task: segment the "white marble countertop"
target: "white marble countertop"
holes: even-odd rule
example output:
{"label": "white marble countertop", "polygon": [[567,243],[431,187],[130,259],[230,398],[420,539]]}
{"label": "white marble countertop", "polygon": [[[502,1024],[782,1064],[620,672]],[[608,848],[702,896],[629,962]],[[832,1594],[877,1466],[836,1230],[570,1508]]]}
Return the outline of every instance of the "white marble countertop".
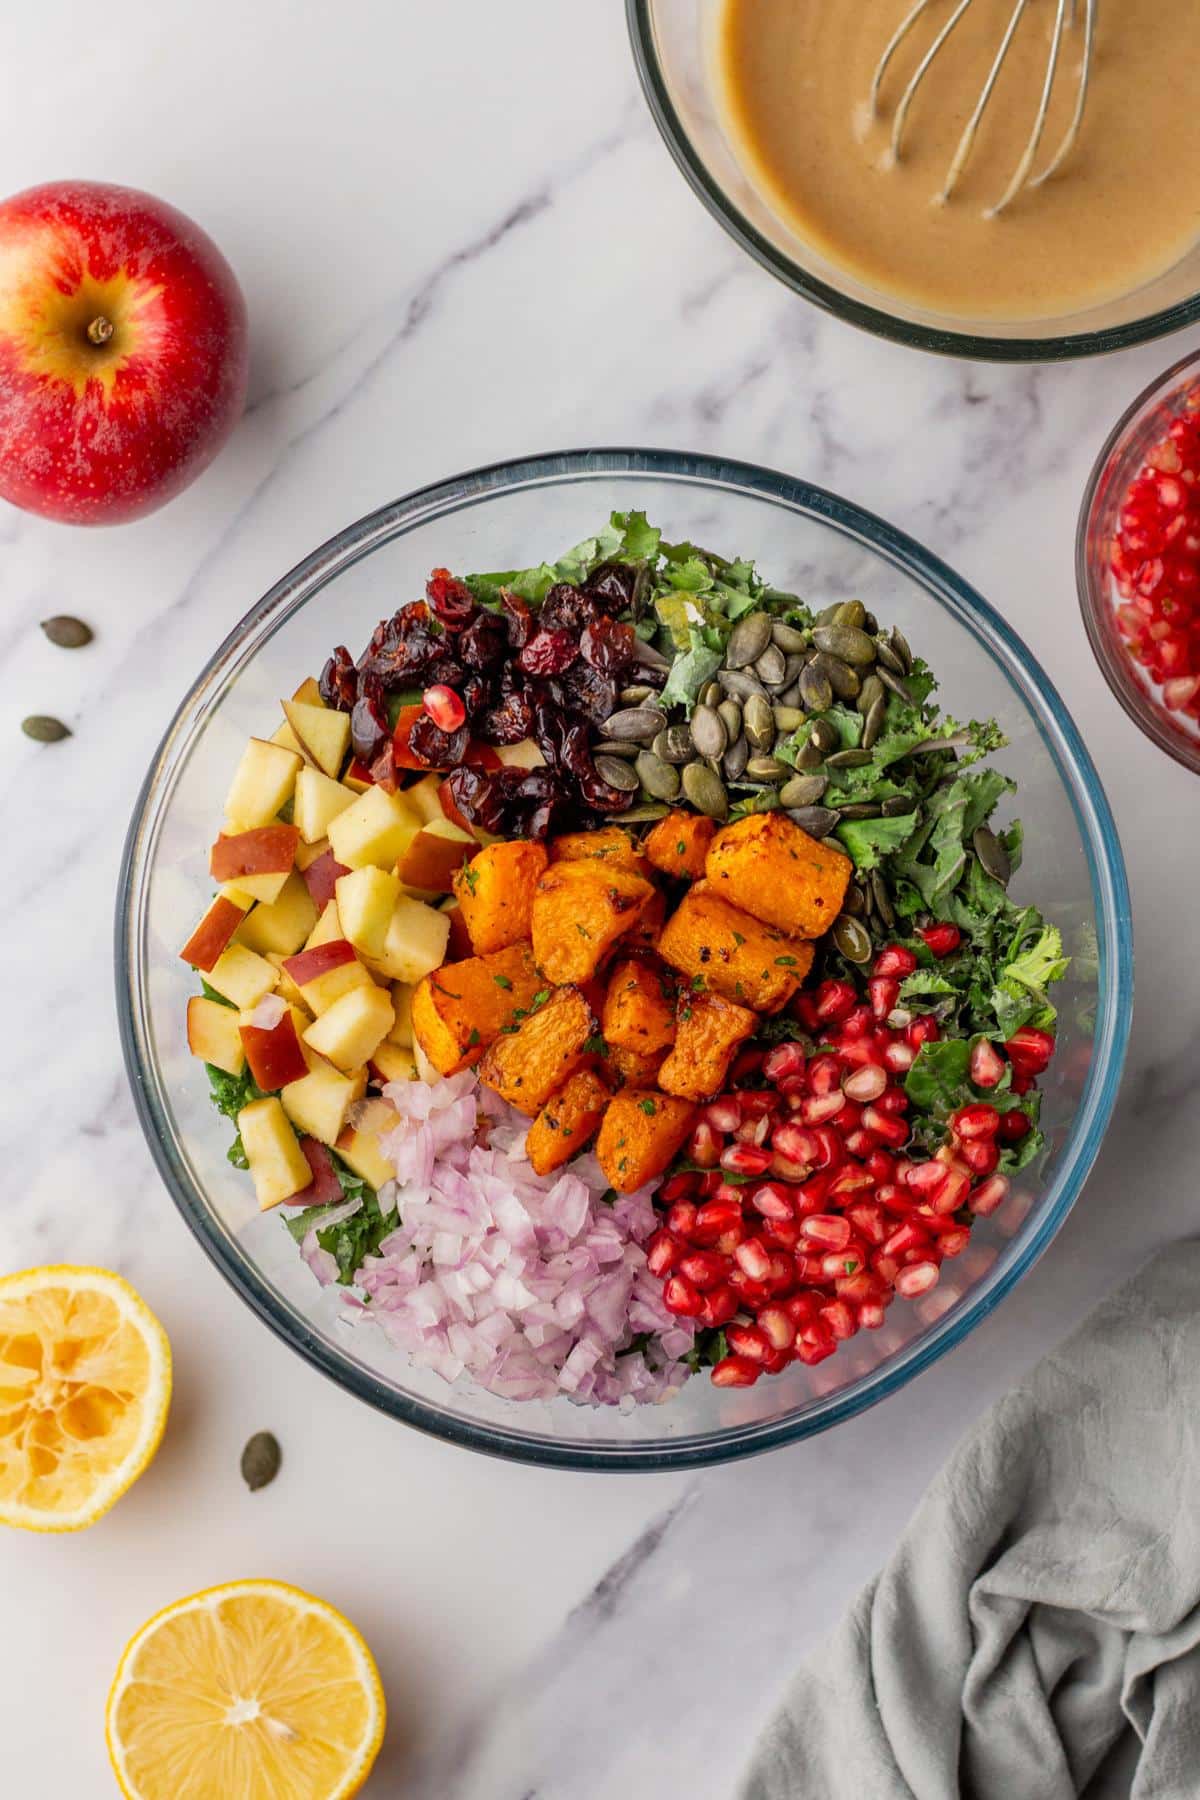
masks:
{"label": "white marble countertop", "polygon": [[[1151,375],[1189,347],[1181,339],[1099,363],[1029,370],[937,361],[863,337],[807,308],[739,253],[686,190],[648,118],[635,79],[619,6],[531,0],[439,7],[383,0],[209,0],[205,7],[72,0],[7,18],[0,81],[0,161],[8,189],[64,174],[123,180],[168,197],[208,227],[241,275],[254,324],[251,406],[229,449],[187,495],[146,523],[90,535],[0,510],[1,781],[10,870],[1,957],[10,1025],[0,1044],[1,1268],[68,1259],[117,1266],[143,1290],[173,1338],[178,1382],[169,1433],[154,1467],[101,1526],[75,1539],[5,1536],[0,1545],[0,1727],[7,1791],[45,1800],[109,1793],[102,1702],[121,1645],[146,1615],[185,1592],[239,1575],[276,1574],[329,1597],[358,1621],[377,1653],[392,1709],[387,1748],[367,1793],[418,1800],[654,1800],[665,1791],[722,1800],[777,1683],[889,1550],[924,1485],[968,1420],[1152,1246],[1193,1229],[1195,1054],[1200,978],[1187,946],[1200,854],[1180,823],[1195,818],[1195,781],[1152,748],[1118,710],[1090,660],[1076,611],[1071,558],[1076,509],[1089,462],[1114,416]],[[209,650],[276,576],[345,522],[413,486],[493,457],[585,443],[652,443],[759,460],[824,483],[892,518],[958,566],[1013,621],[1073,707],[1106,782],[1129,857],[1137,928],[1139,1009],[1119,1111],[1084,1197],[1040,1266],[969,1341],[881,1408],[809,1444],[701,1476],[588,1476],[534,1471],[473,1456],[405,1430],[319,1379],[258,1324],[200,1252],[167,1198],[136,1124],[118,1052],[111,979],[111,911],[120,845],[148,753]],[[268,1425],[284,1443],[285,1469],[271,1489],[250,1497],[236,1474],[243,1439]],[[44,644],[36,621],[61,609],[94,621],[97,645],[70,659]],[[18,717],[43,708],[63,713],[77,735],[49,753],[23,742]]]}

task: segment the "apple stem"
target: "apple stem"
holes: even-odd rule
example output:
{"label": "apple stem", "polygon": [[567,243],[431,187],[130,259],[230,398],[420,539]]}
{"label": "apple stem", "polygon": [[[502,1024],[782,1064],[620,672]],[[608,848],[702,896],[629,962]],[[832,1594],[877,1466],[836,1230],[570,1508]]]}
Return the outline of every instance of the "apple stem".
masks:
{"label": "apple stem", "polygon": [[113,337],[114,327],[110,320],[102,315],[93,319],[87,327],[86,336],[91,343],[96,346],[103,346]]}

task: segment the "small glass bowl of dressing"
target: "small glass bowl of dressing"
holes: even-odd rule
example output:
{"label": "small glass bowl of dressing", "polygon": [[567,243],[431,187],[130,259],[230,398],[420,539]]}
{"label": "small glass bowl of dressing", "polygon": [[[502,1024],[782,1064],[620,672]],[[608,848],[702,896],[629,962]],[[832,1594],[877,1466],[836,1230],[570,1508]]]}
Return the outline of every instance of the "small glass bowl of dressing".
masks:
{"label": "small glass bowl of dressing", "polygon": [[1152,280],[1139,276],[1130,290],[1075,312],[1015,318],[937,313],[879,285],[869,285],[809,243],[765,196],[735,144],[721,100],[717,50],[729,0],[626,0],[626,13],[636,66],[651,113],[676,163],[701,201],[741,247],[794,291],[822,309],[864,330],[920,349],[968,358],[1018,362],[1056,361],[1117,350],[1161,336],[1200,320],[1200,242]]}
{"label": "small glass bowl of dressing", "polygon": [[[1193,443],[1200,447],[1200,354],[1193,352],[1167,370],[1135,399],[1116,424],[1100,452],[1084,493],[1076,540],[1076,578],[1084,624],[1100,669],[1123,708],[1149,738],[1184,766],[1200,774],[1200,687],[1191,695],[1192,676],[1200,677],[1200,453],[1193,458]],[[1132,651],[1153,630],[1169,637],[1181,660],[1157,680]],[[1192,597],[1179,596],[1179,576],[1194,586]]]}

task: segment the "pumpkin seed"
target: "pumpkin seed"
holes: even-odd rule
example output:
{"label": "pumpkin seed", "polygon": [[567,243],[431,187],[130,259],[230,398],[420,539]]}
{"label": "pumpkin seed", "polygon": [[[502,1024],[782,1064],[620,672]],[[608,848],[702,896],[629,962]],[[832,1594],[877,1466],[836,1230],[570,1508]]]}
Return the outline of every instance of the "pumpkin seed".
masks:
{"label": "pumpkin seed", "polygon": [[745,771],[750,753],[750,746],[745,737],[741,736],[733,742],[723,758],[722,767],[726,779],[732,781],[740,780]]}
{"label": "pumpkin seed", "polygon": [[875,909],[886,930],[891,931],[895,930],[897,921],[886,881],[880,871],[878,869],[870,871],[869,878],[872,897]]}
{"label": "pumpkin seed", "polygon": [[914,661],[912,652],[907,640],[898,626],[892,626],[890,636],[891,644],[895,652],[901,660],[904,666],[903,672],[907,674],[911,673]]}
{"label": "pumpkin seed", "polygon": [[828,785],[828,777],[823,774],[799,774],[793,776],[782,788],[780,796],[783,805],[788,808],[804,807],[817,803],[822,797]]}
{"label": "pumpkin seed", "polygon": [[811,651],[804,655],[792,654],[786,658],[784,686],[790,687],[797,682],[804,667],[813,660],[816,653]]}
{"label": "pumpkin seed", "polygon": [[256,1491],[268,1485],[278,1474],[282,1459],[279,1443],[272,1433],[264,1431],[253,1434],[246,1444],[241,1455],[240,1466],[241,1474],[251,1492]]}
{"label": "pumpkin seed", "polygon": [[850,803],[839,807],[840,817],[844,820],[864,820],[877,818],[882,816],[882,805],[877,802],[866,801]]}
{"label": "pumpkin seed", "polygon": [[753,748],[764,751],[774,743],[775,725],[773,710],[766,697],[757,695],[749,698],[743,709],[743,732]]}
{"label": "pumpkin seed", "polygon": [[605,740],[593,745],[593,755],[602,754],[612,755],[632,760],[639,754],[639,747],[637,743],[614,740]]}
{"label": "pumpkin seed", "polygon": [[818,806],[808,806],[799,808],[788,809],[788,817],[810,836],[819,839],[828,836],[840,821],[839,813],[829,808]]}
{"label": "pumpkin seed", "polygon": [[787,679],[787,662],[783,651],[772,642],[754,664],[755,672],[766,686],[773,687],[785,684]]}
{"label": "pumpkin seed", "polygon": [[682,771],[682,784],[684,795],[695,809],[715,819],[725,819],[728,813],[728,798],[722,781],[706,763],[692,762],[685,765]]}
{"label": "pumpkin seed", "polygon": [[667,725],[666,717],[659,709],[651,707],[636,707],[617,711],[604,721],[602,729],[607,737],[623,741],[648,742]]}
{"label": "pumpkin seed", "polygon": [[688,760],[692,754],[690,731],[686,725],[674,725],[657,734],[651,745],[651,750],[663,760],[673,763],[682,763]]}
{"label": "pumpkin seed", "polygon": [[700,755],[706,758],[720,758],[728,746],[729,736],[724,720],[711,705],[705,704],[696,707],[689,721],[693,745]]}
{"label": "pumpkin seed", "polygon": [[734,625],[727,643],[725,659],[727,668],[737,670],[757,662],[770,641],[772,623],[768,614],[761,612],[752,612],[742,616]]}
{"label": "pumpkin seed", "polygon": [[896,695],[906,704],[910,706],[915,705],[914,697],[903,679],[881,664],[879,671],[880,678],[886,688]]}
{"label": "pumpkin seed", "polygon": [[638,775],[626,760],[609,755],[600,754],[593,758],[597,774],[611,787],[620,792],[635,792],[640,785]]}
{"label": "pumpkin seed", "polygon": [[865,917],[869,910],[869,903],[860,883],[856,881],[851,883],[846,892],[843,903],[843,911],[857,918]]}
{"label": "pumpkin seed", "polygon": [[722,691],[719,683],[714,680],[707,683],[700,691],[698,698],[698,702],[711,708],[717,706],[722,698]]}
{"label": "pumpkin seed", "polygon": [[725,726],[731,744],[740,736],[742,728],[742,707],[736,700],[722,698],[716,709]]}
{"label": "pumpkin seed", "polygon": [[806,711],[818,713],[826,711],[832,704],[833,692],[831,684],[814,663],[805,667],[799,678],[800,697]]}
{"label": "pumpkin seed", "polygon": [[877,661],[885,668],[900,676],[906,673],[902,659],[893,647],[888,636],[881,634],[877,639]]}
{"label": "pumpkin seed", "polygon": [[810,771],[819,768],[823,762],[823,751],[814,743],[809,742],[800,747],[796,752],[794,760],[794,765],[798,772]]}
{"label": "pumpkin seed", "polygon": [[72,736],[71,730],[61,721],[48,715],[31,715],[22,721],[21,728],[24,734],[35,741],[48,744],[61,741]]}
{"label": "pumpkin seed", "polygon": [[621,690],[618,696],[624,707],[638,707],[644,702],[654,698],[656,691],[652,686],[641,684],[636,684]]}
{"label": "pumpkin seed", "polygon": [[896,817],[903,816],[915,809],[915,803],[909,796],[903,794],[886,798],[882,803],[881,816],[886,817]]}
{"label": "pumpkin seed", "polygon": [[776,729],[781,732],[792,733],[799,729],[804,723],[805,715],[801,709],[776,703],[772,710]]}
{"label": "pumpkin seed", "polygon": [[861,742],[862,748],[869,751],[873,749],[882,732],[886,715],[886,696],[882,692],[865,716]]}
{"label": "pumpkin seed", "polygon": [[791,772],[787,764],[770,755],[765,755],[750,758],[747,763],[745,773],[747,778],[753,781],[771,784],[784,781]]}
{"label": "pumpkin seed", "polygon": [[849,748],[827,756],[828,766],[832,768],[856,768],[868,766],[873,760],[870,751],[858,748]]}
{"label": "pumpkin seed", "polygon": [[813,640],[818,650],[825,652],[855,666],[868,667],[876,661],[877,651],[875,641],[859,628],[841,623],[835,623],[814,628]]}
{"label": "pumpkin seed", "polygon": [[861,680],[856,671],[847,663],[822,651],[809,666],[814,670],[819,670],[831,687],[837,697],[844,700],[855,700],[861,690]]}
{"label": "pumpkin seed", "polygon": [[666,803],[651,801],[638,803],[620,814],[623,823],[631,823],[654,822],[666,816],[670,809]]}
{"label": "pumpkin seed", "polygon": [[765,697],[765,689],[757,676],[748,671],[724,669],[718,672],[717,678],[724,692],[743,703],[753,695]]}
{"label": "pumpkin seed", "polygon": [[864,604],[859,600],[852,600],[839,604],[835,613],[833,623],[859,629],[863,628],[866,617],[866,610]]}
{"label": "pumpkin seed", "polygon": [[837,750],[841,740],[837,729],[828,720],[818,720],[813,722],[809,734],[809,741],[824,755]]}
{"label": "pumpkin seed", "polygon": [[798,680],[775,696],[780,704],[793,708],[801,708],[801,698]]}
{"label": "pumpkin seed", "polygon": [[1003,844],[997,835],[986,826],[980,826],[973,834],[972,843],[980,863],[987,875],[1006,886],[1012,875],[1011,860]]}
{"label": "pumpkin seed", "polygon": [[877,674],[872,673],[863,680],[857,700],[857,709],[864,717],[878,698],[885,698],[885,689]]}
{"label": "pumpkin seed", "polygon": [[862,621],[862,627],[870,635],[875,636],[879,629],[878,619],[872,611],[867,610]]}
{"label": "pumpkin seed", "polygon": [[670,667],[670,660],[653,645],[638,638],[635,644],[634,659],[651,670],[666,672]]}
{"label": "pumpkin seed", "polygon": [[831,930],[831,936],[835,946],[841,954],[854,964],[865,964],[871,959],[873,946],[869,933],[857,919],[844,912],[835,920]]}
{"label": "pumpkin seed", "polygon": [[822,609],[816,616],[815,624],[822,626],[830,624],[836,619],[841,603],[835,601]]}
{"label": "pumpkin seed", "polygon": [[648,750],[643,750],[638,753],[634,767],[643,788],[652,798],[667,801],[675,800],[680,788],[680,776],[677,768]]}
{"label": "pumpkin seed", "polygon": [[808,639],[805,631],[779,620],[772,622],[771,631],[772,640],[786,655],[803,654],[808,647]]}
{"label": "pumpkin seed", "polygon": [[93,639],[94,633],[90,627],[80,619],[66,615],[55,615],[41,622],[41,627],[48,640],[57,647],[72,649],[87,646]]}
{"label": "pumpkin seed", "polygon": [[930,738],[914,746],[909,753],[913,757],[945,751],[956,752],[967,747],[971,741],[969,734],[964,732],[939,738]]}

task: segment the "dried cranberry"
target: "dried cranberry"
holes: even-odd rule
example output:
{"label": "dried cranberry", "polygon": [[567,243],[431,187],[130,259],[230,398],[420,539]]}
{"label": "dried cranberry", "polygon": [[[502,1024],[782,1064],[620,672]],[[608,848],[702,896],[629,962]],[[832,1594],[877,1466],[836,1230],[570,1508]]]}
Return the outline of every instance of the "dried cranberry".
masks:
{"label": "dried cranberry", "polygon": [[319,683],[321,697],[327,706],[343,712],[351,712],[357,697],[358,683],[357,672],[348,650],[343,646],[339,646],[325,664]]}
{"label": "dried cranberry", "polygon": [[492,833],[500,833],[505,820],[507,793],[503,777],[506,772],[490,773],[474,767],[457,767],[448,778],[448,788],[455,807],[468,822]]}
{"label": "dried cranberry", "polygon": [[457,640],[456,650],[464,665],[468,668],[482,671],[506,657],[510,648],[508,628],[502,616],[481,610]]}
{"label": "dried cranberry", "polygon": [[601,605],[606,612],[615,614],[627,609],[632,602],[638,570],[630,565],[610,562],[598,565],[592,572],[586,583],[586,592]]}
{"label": "dried cranberry", "polygon": [[390,741],[391,729],[383,686],[378,676],[368,673],[359,677],[359,695],[351,713],[351,743],[354,755],[369,766],[373,761],[386,741]]}
{"label": "dried cranberry", "polygon": [[517,665],[528,674],[547,676],[564,672],[577,659],[579,652],[578,639],[572,631],[564,629],[545,630],[540,628],[516,658]]}
{"label": "dried cranberry", "polygon": [[539,624],[542,630],[568,630],[577,637],[584,626],[599,615],[598,605],[584,590],[567,583],[560,583],[550,588],[543,601],[539,614]]}
{"label": "dried cranberry", "polygon": [[423,712],[413,721],[408,740],[408,747],[413,757],[432,769],[452,769],[461,764],[469,742],[469,730],[466,723],[453,732],[446,732],[438,727],[428,713]]}
{"label": "dried cranberry", "polygon": [[452,632],[462,630],[471,623],[476,611],[474,600],[465,584],[452,576],[448,570],[440,568],[432,571],[426,590],[428,602],[437,618]]}
{"label": "dried cranberry", "polygon": [[533,621],[531,609],[523,599],[507,590],[501,590],[501,603],[507,624],[508,640],[511,647],[515,649],[523,649],[533,631]]}
{"label": "dried cranberry", "polygon": [[527,695],[519,690],[508,693],[499,703],[484,715],[481,726],[481,734],[486,741],[495,745],[512,745],[522,741],[530,735],[533,722],[533,712]]}
{"label": "dried cranberry", "polygon": [[563,822],[568,811],[566,795],[560,782],[548,767],[520,772],[510,772],[511,782],[509,797],[510,815],[519,827],[520,835],[542,841]]}
{"label": "dried cranberry", "polygon": [[583,659],[602,674],[619,675],[635,657],[636,635],[632,626],[607,617],[602,617],[587,624],[583,629],[580,646]]}
{"label": "dried cranberry", "polygon": [[617,709],[617,684],[584,661],[579,661],[557,682],[550,685],[561,690],[562,704],[578,711],[593,725],[600,725]]}
{"label": "dried cranberry", "polygon": [[471,675],[463,685],[461,695],[468,717],[474,719],[486,705],[489,697],[487,685],[479,675]]}
{"label": "dried cranberry", "polygon": [[399,779],[396,765],[394,740],[389,736],[370,765],[370,773],[374,784],[390,793],[396,793],[399,783]]}
{"label": "dried cranberry", "polygon": [[602,813],[619,813],[632,805],[635,795],[630,792],[618,790],[609,786],[593,768],[590,773],[579,777],[580,792],[587,805]]}

